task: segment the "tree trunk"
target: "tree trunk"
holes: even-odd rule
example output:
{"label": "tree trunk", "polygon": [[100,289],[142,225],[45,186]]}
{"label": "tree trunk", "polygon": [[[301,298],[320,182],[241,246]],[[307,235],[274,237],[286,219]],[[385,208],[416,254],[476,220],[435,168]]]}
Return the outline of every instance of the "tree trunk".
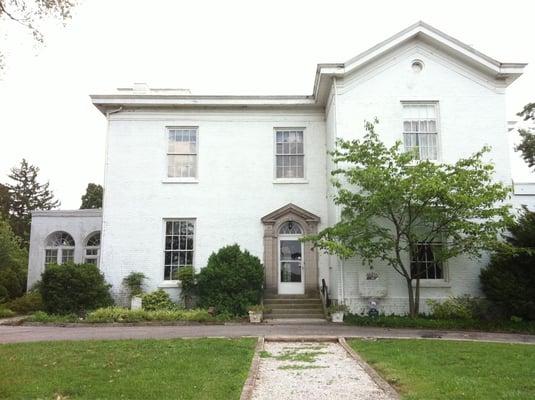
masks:
{"label": "tree trunk", "polygon": [[416,305],[415,301],[414,292],[412,285],[412,279],[406,277],[406,281],[408,290],[409,310],[409,314],[411,318],[415,318],[417,315]]}
{"label": "tree trunk", "polygon": [[415,306],[414,304],[415,313],[414,317],[416,317],[419,315],[420,295],[420,279],[419,276],[416,280],[415,294],[414,299],[415,297]]}

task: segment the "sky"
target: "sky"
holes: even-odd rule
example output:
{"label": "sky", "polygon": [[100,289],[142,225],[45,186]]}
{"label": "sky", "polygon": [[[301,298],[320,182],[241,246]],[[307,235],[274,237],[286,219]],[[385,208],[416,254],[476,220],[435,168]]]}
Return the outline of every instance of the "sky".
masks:
{"label": "sky", "polygon": [[[8,171],[24,158],[41,169],[41,181],[48,180],[63,209],[77,209],[88,182],[103,183],[106,125],[105,117],[90,103],[89,94],[107,92],[143,81],[151,87],[189,88],[194,94],[311,94],[317,63],[345,61],[419,20],[424,21],[502,62],[528,62],[525,74],[509,87],[507,93],[507,117],[512,120],[527,102],[535,101],[535,23],[535,1],[509,1],[494,7],[490,1],[365,1],[262,1],[82,0],[74,10],[72,19],[64,26],[57,22],[45,24],[46,44],[38,47],[21,27],[0,20],[0,46],[7,52],[6,67],[0,78],[0,182],[7,182]],[[510,148],[514,181],[535,181],[535,175]]]}

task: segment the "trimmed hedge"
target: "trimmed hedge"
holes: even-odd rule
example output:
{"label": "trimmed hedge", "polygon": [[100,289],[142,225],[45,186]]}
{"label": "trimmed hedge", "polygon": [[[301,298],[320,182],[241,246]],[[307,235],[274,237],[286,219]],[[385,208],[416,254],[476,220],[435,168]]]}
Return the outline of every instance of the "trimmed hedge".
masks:
{"label": "trimmed hedge", "polygon": [[107,284],[104,277],[95,264],[74,264],[70,263],[60,265],[48,265],[42,276],[41,283],[39,289],[43,300],[44,310],[49,313],[60,314],[72,314],[82,315],[91,310],[112,305],[113,301],[110,294],[109,289],[111,285]]}
{"label": "trimmed hedge", "polygon": [[238,244],[221,248],[217,253],[212,253],[208,260],[207,266],[200,271],[197,278],[197,284],[199,299],[199,306],[204,308],[215,307],[218,313],[229,313],[233,315],[246,315],[248,306],[259,304],[261,299],[264,277],[263,267],[258,257],[252,255],[246,250],[242,251]]}

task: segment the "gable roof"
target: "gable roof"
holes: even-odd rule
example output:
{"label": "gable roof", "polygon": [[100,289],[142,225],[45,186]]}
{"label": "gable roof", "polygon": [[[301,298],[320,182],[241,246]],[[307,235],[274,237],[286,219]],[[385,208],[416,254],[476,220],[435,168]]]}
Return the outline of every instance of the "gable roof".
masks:
{"label": "gable roof", "polygon": [[324,107],[332,84],[332,78],[341,77],[354,72],[382,56],[394,50],[416,38],[476,69],[498,82],[505,88],[523,73],[526,63],[506,63],[500,62],[476,50],[472,47],[454,38],[422,21],[418,22],[343,63],[325,63],[317,65],[312,95],[302,96],[242,96],[238,95],[218,96],[205,95],[201,96],[186,93],[182,90],[158,89],[137,90],[132,88],[120,89],[114,94],[91,95],[92,102],[102,113],[120,107],[266,107],[281,107],[285,106],[304,107]]}
{"label": "gable roof", "polygon": [[309,223],[317,223],[320,221],[320,217],[292,203],[288,203],[288,204],[278,209],[273,211],[261,218],[262,223],[273,223],[282,217],[288,214],[292,214],[297,216],[301,218],[305,221]]}

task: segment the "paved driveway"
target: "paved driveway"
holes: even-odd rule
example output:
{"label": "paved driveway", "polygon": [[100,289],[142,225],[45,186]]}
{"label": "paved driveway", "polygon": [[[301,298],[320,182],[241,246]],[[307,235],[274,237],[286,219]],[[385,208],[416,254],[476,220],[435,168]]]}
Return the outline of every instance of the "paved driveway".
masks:
{"label": "paved driveway", "polygon": [[65,327],[51,326],[0,326],[0,343],[5,343],[58,340],[131,339],[197,337],[230,337],[253,336],[326,336],[392,338],[437,338],[453,340],[476,340],[502,342],[535,344],[535,335],[470,332],[437,331],[410,329],[390,329],[367,327],[360,327],[330,324],[313,325],[289,324],[272,325],[266,324],[257,325],[245,324],[228,324],[226,325],[197,325],[175,326],[72,326]]}

